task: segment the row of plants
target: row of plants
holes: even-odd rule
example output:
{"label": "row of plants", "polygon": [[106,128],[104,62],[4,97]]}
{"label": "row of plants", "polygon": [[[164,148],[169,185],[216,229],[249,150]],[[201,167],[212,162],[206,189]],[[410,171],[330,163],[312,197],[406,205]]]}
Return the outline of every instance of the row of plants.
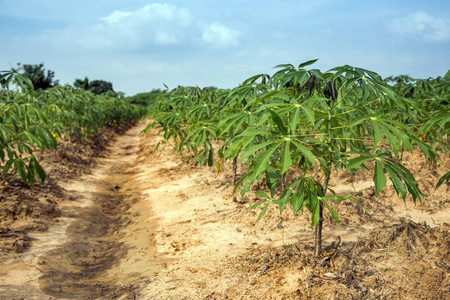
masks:
{"label": "row of plants", "polygon": [[29,78],[18,73],[5,71],[0,78],[1,87],[0,92],[0,156],[3,166],[2,173],[4,177],[9,172],[20,175],[24,183],[34,184],[36,176],[44,183],[46,174],[32,153],[36,148],[43,149],[53,149],[57,147],[58,138],[63,135],[70,137],[89,138],[90,134],[94,133],[109,123],[117,125],[123,122],[142,117],[146,112],[146,108],[139,105],[134,105],[122,99],[104,94],[98,95],[80,88],[76,89],[70,86],[55,86],[45,90],[34,90],[33,85]]}
{"label": "row of plants", "polygon": [[[333,68],[325,72],[309,67],[317,61],[312,60],[296,66],[289,64],[275,66],[278,71],[271,75],[261,74],[250,77],[237,87],[229,90],[211,88],[183,87],[163,91],[152,105],[150,116],[153,120],[147,128],[158,127],[166,140],[173,138],[176,150],[182,153],[190,151],[194,153],[196,162],[213,166],[216,160],[218,172],[224,160],[232,160],[235,177],[237,165],[241,164],[245,170],[235,181],[234,192],[239,188],[243,196],[256,181],[262,188],[255,193],[263,200],[253,205],[252,209],[263,205],[258,221],[272,203],[279,206],[280,212],[289,207],[296,213],[306,210],[311,213],[311,222],[316,230],[315,255],[321,254],[323,213],[327,211],[339,223],[339,216],[331,207],[330,202],[348,201],[357,202],[355,198],[338,196],[329,186],[331,175],[348,169],[354,172],[372,165],[373,179],[377,195],[386,185],[388,177],[397,193],[405,200],[409,194],[413,201],[422,200],[423,196],[413,175],[402,163],[403,151],[420,150],[432,164],[439,164],[439,155],[448,155],[448,139],[450,120],[448,105],[450,72],[443,78],[430,82],[427,90],[423,92],[421,86],[414,87],[414,92],[400,84],[392,85],[372,71],[347,65]],[[450,171],[439,181],[438,186],[449,179]],[[215,143],[220,145],[218,149],[214,149]],[[415,81],[407,84],[419,84]],[[219,158],[214,159],[215,152]]]}

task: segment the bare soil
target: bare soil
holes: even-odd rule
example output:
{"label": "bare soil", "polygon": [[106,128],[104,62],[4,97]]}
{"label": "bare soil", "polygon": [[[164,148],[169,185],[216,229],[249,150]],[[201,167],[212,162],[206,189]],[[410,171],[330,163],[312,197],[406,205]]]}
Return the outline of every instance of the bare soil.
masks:
{"label": "bare soil", "polygon": [[85,141],[67,138],[61,141],[58,151],[41,153],[39,157],[49,174],[48,181],[33,187],[24,186],[17,178],[7,175],[0,183],[0,299],[450,299],[450,184],[444,184],[435,192],[436,181],[450,168],[450,159],[443,154],[441,165],[437,169],[429,165],[419,153],[405,154],[404,163],[413,171],[425,196],[423,201],[415,204],[409,199],[404,203],[390,186],[376,197],[370,172],[363,172],[358,175],[346,171],[332,180],[333,188],[340,195],[352,194],[360,203],[343,202],[331,204],[340,216],[340,225],[326,215],[324,233],[325,252],[319,257],[313,256],[313,230],[307,213],[295,216],[288,208],[281,215],[275,205],[269,209],[265,217],[255,224],[259,211],[251,211],[250,207],[259,199],[251,192],[244,198],[232,194],[232,165],[227,163],[218,175],[216,169],[191,164],[193,158],[173,152],[173,144],[164,142],[156,152],[155,145],[162,140],[155,129],[140,135],[147,121],[141,121],[131,125],[108,128]]}

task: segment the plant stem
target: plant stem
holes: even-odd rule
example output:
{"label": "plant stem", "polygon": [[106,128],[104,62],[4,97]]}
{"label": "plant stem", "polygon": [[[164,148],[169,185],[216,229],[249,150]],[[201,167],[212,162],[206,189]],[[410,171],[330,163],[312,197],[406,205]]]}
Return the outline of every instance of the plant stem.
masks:
{"label": "plant stem", "polygon": [[[331,169],[333,162],[333,152],[334,139],[333,135],[332,128],[331,107],[328,113],[327,131],[328,133],[328,152],[327,165],[325,170],[325,181],[323,186],[321,186],[321,197],[326,195],[327,188],[331,175]],[[322,200],[318,200],[320,201],[319,208],[319,221],[315,229],[315,242],[314,255],[319,256],[322,251],[322,242],[323,216],[323,205]]]}
{"label": "plant stem", "polygon": [[238,157],[236,156],[233,160],[233,184],[234,186],[237,182],[237,163]]}
{"label": "plant stem", "polygon": [[322,236],[323,216],[323,206],[321,203],[319,206],[319,222],[316,226],[315,231],[315,241],[314,254],[315,256],[319,256],[321,254],[322,250]]}

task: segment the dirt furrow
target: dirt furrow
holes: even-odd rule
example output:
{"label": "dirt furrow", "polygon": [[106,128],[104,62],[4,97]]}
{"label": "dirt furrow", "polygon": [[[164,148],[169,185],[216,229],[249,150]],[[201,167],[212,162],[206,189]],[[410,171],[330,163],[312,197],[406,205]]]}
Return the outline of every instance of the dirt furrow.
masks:
{"label": "dirt furrow", "polygon": [[63,183],[62,186],[76,199],[74,205],[66,208],[66,213],[72,216],[75,220],[67,227],[65,243],[41,255],[38,261],[39,268],[44,273],[39,279],[39,285],[43,292],[51,296],[59,298],[74,298],[91,299],[111,297],[118,293],[128,292],[132,294],[132,290],[126,288],[127,282],[116,276],[112,276],[107,272],[117,266],[121,259],[128,256],[132,246],[121,240],[125,234],[126,225],[132,222],[129,209],[139,196],[139,189],[133,186],[133,181],[136,174],[134,169],[139,149],[140,133],[145,123],[131,129],[109,146],[107,157],[100,160],[99,167],[92,174],[76,180]]}

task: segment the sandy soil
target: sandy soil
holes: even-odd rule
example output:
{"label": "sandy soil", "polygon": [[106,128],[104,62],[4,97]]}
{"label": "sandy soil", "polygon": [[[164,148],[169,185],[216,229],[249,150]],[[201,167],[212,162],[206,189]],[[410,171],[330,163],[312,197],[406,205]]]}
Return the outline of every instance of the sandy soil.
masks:
{"label": "sandy soil", "polygon": [[139,134],[147,123],[143,120],[131,128],[111,129],[96,136],[89,142],[62,143],[57,153],[42,153],[42,160],[51,175],[47,183],[30,188],[23,186],[18,180],[7,176],[0,185],[0,248],[1,252],[0,299],[405,299],[450,299],[450,186],[445,184],[435,192],[433,186],[450,167],[450,160],[446,156],[437,171],[427,164],[419,154],[405,156],[405,162],[413,171],[425,195],[424,201],[415,205],[408,199],[407,206],[390,187],[376,197],[369,172],[357,176],[347,171],[332,181],[336,192],[343,195],[350,193],[360,201],[365,211],[358,205],[345,202],[332,205],[341,217],[340,226],[326,216],[324,233],[326,250],[321,257],[313,257],[313,233],[307,213],[295,216],[287,209],[281,216],[276,206],[271,207],[263,219],[255,224],[259,211],[249,210],[258,198],[250,192],[244,199],[232,194],[231,165],[226,164],[218,175],[214,168],[192,166],[192,157],[182,157],[173,151],[173,144],[162,144],[158,152],[153,150],[161,138],[154,129],[143,135]]}

